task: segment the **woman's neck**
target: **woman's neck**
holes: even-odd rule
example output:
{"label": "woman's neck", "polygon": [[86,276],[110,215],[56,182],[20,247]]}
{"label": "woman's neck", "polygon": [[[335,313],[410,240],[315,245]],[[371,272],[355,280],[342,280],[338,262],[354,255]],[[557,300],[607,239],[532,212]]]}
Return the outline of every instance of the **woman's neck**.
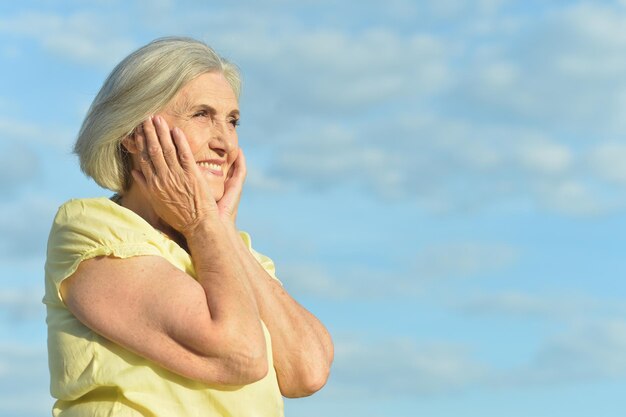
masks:
{"label": "woman's neck", "polygon": [[119,195],[118,203],[122,206],[136,213],[156,229],[160,231],[179,244],[183,244],[184,239],[183,239],[181,234],[166,223],[158,216],[147,199],[146,199],[137,186],[133,184],[130,189]]}
{"label": "woman's neck", "polygon": [[160,219],[146,198],[142,194],[138,187],[134,183],[129,190],[119,194],[118,203],[122,206],[136,213],[154,227],[159,229]]}

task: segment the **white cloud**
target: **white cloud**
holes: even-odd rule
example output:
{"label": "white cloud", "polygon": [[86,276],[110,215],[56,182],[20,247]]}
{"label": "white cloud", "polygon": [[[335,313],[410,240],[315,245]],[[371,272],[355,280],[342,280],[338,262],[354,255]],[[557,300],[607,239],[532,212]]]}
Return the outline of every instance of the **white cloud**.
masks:
{"label": "white cloud", "polygon": [[492,317],[499,317],[538,318],[544,320],[556,320],[569,323],[600,316],[621,314],[626,313],[626,306],[620,300],[610,300],[591,297],[587,295],[562,293],[558,295],[535,294],[519,291],[506,291],[493,294],[465,295],[462,300],[453,301],[448,304],[465,314]]}
{"label": "white cloud", "polygon": [[38,196],[26,195],[17,200],[0,205],[0,256],[6,258],[24,257],[24,258],[45,256],[47,237],[54,216],[58,207],[57,202]]}
{"label": "white cloud", "polygon": [[289,184],[282,178],[278,176],[269,176],[264,170],[253,167],[248,167],[248,173],[246,179],[246,186],[261,192],[271,192],[276,193],[284,191],[289,187]]}
{"label": "white cloud", "polygon": [[520,69],[514,64],[507,62],[497,62],[487,63],[482,73],[478,75],[483,79],[481,81],[496,91],[513,86],[520,77]]}
{"label": "white cloud", "polygon": [[489,373],[487,367],[471,357],[466,347],[448,344],[434,343],[419,344],[411,340],[399,339],[373,343],[355,339],[344,341],[337,341],[335,353],[336,357],[331,382],[328,389],[341,396],[350,395],[361,397],[381,396],[408,397],[437,395],[455,393],[478,383]]}
{"label": "white cloud", "polygon": [[[626,322],[620,320],[588,321],[576,324],[562,332],[542,341],[538,347],[525,362],[518,366],[502,367],[477,359],[477,350],[461,344],[428,342],[397,338],[385,341],[366,341],[354,336],[335,340],[336,355],[331,382],[327,388],[332,394],[342,396],[379,396],[408,397],[456,394],[470,389],[474,391],[513,390],[541,386],[561,386],[588,382],[626,379],[626,359],[623,354],[626,347]],[[524,309],[529,304],[524,300]]]}
{"label": "white cloud", "polygon": [[120,35],[120,31],[113,30],[120,21],[119,16],[106,22],[103,14],[87,13],[77,13],[66,15],[38,12],[24,12],[13,16],[6,16],[0,20],[0,32],[33,40],[39,43],[47,50],[54,54],[81,64],[109,67],[115,63],[131,50],[134,44],[127,38]]}
{"label": "white cloud", "polygon": [[440,18],[456,18],[462,13],[466,11],[468,7],[472,7],[462,0],[441,0],[431,4],[430,8],[435,15]]}
{"label": "white cloud", "polygon": [[41,129],[32,124],[9,119],[0,119],[0,130],[3,134],[3,136],[11,136],[22,139],[23,138],[30,138],[38,136],[42,133]]}
{"label": "white cloud", "polygon": [[[468,64],[460,74],[458,88],[453,96],[464,109],[475,117],[486,115],[522,125],[533,125],[554,131],[594,134],[600,131],[618,133],[624,133],[622,118],[623,110],[619,97],[624,88],[623,74],[626,62],[623,52],[626,40],[622,29],[626,21],[625,11],[610,5],[586,2],[579,2],[547,12],[527,17],[511,36],[504,36],[503,29],[491,34],[489,53],[478,55],[479,49],[470,40],[463,51]],[[504,64],[504,71],[493,71]],[[507,16],[496,16],[499,21]]]}
{"label": "white cloud", "polygon": [[313,297],[331,300],[377,300],[392,297],[412,298],[420,295],[423,290],[423,283],[415,279],[411,273],[406,270],[394,271],[363,267],[355,265],[351,265],[330,270],[318,264],[300,263],[281,265],[280,276],[286,288],[297,296]]}
{"label": "white cloud", "polygon": [[416,276],[423,280],[430,280],[435,281],[443,279],[471,277],[489,275],[495,272],[511,266],[515,263],[518,257],[518,252],[514,247],[503,244],[493,244],[474,242],[461,242],[459,243],[449,243],[428,247],[418,252],[414,263]]}
{"label": "white cloud", "polygon": [[496,123],[486,125],[468,120],[444,117],[431,112],[404,112],[352,122],[306,121],[291,121],[289,130],[270,133],[270,139],[262,145],[272,149],[271,158],[264,168],[264,179],[275,184],[309,186],[314,189],[323,189],[348,184],[359,186],[378,199],[410,199],[433,211],[452,212],[481,209],[490,205],[510,202],[514,198],[516,204],[577,216],[593,215],[620,208],[624,205],[610,196],[597,192],[597,187],[608,180],[591,167],[586,151],[546,132]]}
{"label": "white cloud", "polygon": [[626,185],[626,146],[622,143],[612,142],[598,145],[589,152],[588,161],[592,170],[601,178],[622,185]]}
{"label": "white cloud", "polygon": [[584,182],[576,180],[567,179],[559,182],[541,184],[538,190],[541,203],[546,207],[558,213],[574,216],[590,216],[603,214],[623,208],[625,203],[614,198],[606,197],[597,193],[595,189]]}
{"label": "white cloud", "polygon": [[452,279],[473,279],[489,277],[515,264],[519,255],[516,249],[508,245],[473,242],[455,243],[429,246],[417,251],[412,259],[402,261],[400,268],[376,268],[350,264],[336,267],[331,270],[317,264],[297,263],[282,265],[279,276],[287,289],[298,295],[328,299],[365,299],[374,300],[389,297],[404,299],[418,298],[422,299],[443,286]]}
{"label": "white cloud", "polygon": [[551,334],[539,343],[537,348],[524,363],[516,367],[492,369],[486,381],[488,386],[494,386],[512,388],[543,385],[561,385],[574,383],[616,379],[626,380],[626,361],[623,354],[626,344],[626,323],[622,318],[626,312],[624,300],[594,297],[583,294],[562,293],[557,295],[534,294],[517,291],[465,297],[450,304],[461,312],[474,316],[486,316],[492,318],[534,318],[543,321],[557,321],[560,331]]}
{"label": "white cloud", "polygon": [[332,277],[326,270],[319,265],[315,264],[301,264],[282,265],[279,279],[281,279],[284,285],[290,292],[307,296],[319,297],[329,299],[341,299],[353,294],[355,289],[350,289],[345,280],[341,280],[336,277]]}
{"label": "white cloud", "polygon": [[491,205],[512,202],[522,207],[527,206],[573,216],[590,216],[623,209],[626,202],[618,197],[619,191],[612,193],[603,189],[610,183],[623,184],[626,180],[621,161],[625,156],[621,145],[602,144],[582,149],[543,132],[520,128],[508,128],[504,125],[484,126],[434,115],[421,114],[412,118],[407,115],[393,115],[384,120],[370,120],[356,124],[319,124],[313,127],[308,123],[294,124],[293,130],[296,134],[281,133],[270,145],[274,150],[264,174],[275,183],[308,186],[314,189],[332,188],[338,185],[352,184],[362,188],[378,199],[410,199],[433,211],[452,212],[480,210]]}
{"label": "white cloud", "polygon": [[532,172],[536,172],[540,174],[554,174],[563,173],[569,169],[572,165],[573,157],[571,150],[565,145],[554,143],[535,143],[529,142],[520,144],[520,158],[522,165]]}
{"label": "white cloud", "polygon": [[44,307],[41,301],[43,294],[43,288],[19,288],[14,289],[6,288],[0,291],[0,313],[5,313],[7,319],[13,322],[19,322],[30,319],[43,319]]}
{"label": "white cloud", "polygon": [[47,125],[40,125],[31,121],[29,122],[14,119],[0,118],[0,135],[2,135],[0,142],[0,146],[6,146],[12,143],[19,143],[49,146],[66,152],[70,150],[71,145],[76,133],[71,133],[69,129],[63,127]]}
{"label": "white cloud", "polygon": [[30,149],[22,145],[4,143],[0,142],[0,188],[6,192],[15,190],[21,186],[32,181],[40,175],[40,161],[37,155]]}
{"label": "white cloud", "polygon": [[[446,45],[435,36],[424,34],[401,36],[388,28],[372,29],[353,34],[329,29],[307,30],[292,30],[279,36],[267,28],[256,25],[253,33],[228,33],[221,36],[218,43],[244,63],[247,68],[254,67],[258,73],[251,73],[251,78],[263,79],[270,89],[280,88],[280,100],[303,109],[313,110],[318,113],[331,114],[338,111],[353,113],[363,108],[402,98],[433,94],[447,88],[449,80]],[[272,92],[266,91],[262,94],[271,96]]]}
{"label": "white cloud", "polygon": [[51,414],[52,400],[48,392],[48,383],[49,379],[46,353],[45,348],[22,344],[0,344],[0,410],[8,415],[31,417]]}
{"label": "white cloud", "polygon": [[[379,196],[392,196],[399,192],[403,192],[402,188],[405,175],[397,166],[397,157],[387,154],[383,151],[374,147],[336,144],[332,146],[336,152],[329,152],[323,147],[306,145],[281,152],[271,168],[270,175],[279,178],[290,178],[294,180],[304,180],[315,188],[324,188],[346,182],[364,186],[369,190],[373,190]],[[346,158],[346,153],[350,153],[350,157]]]}
{"label": "white cloud", "polygon": [[582,42],[578,45],[567,45],[557,57],[556,63],[561,65],[563,69],[571,73],[584,76],[605,77],[620,77],[626,69],[626,58],[617,52],[626,47],[626,35],[622,29],[626,23],[626,13],[612,6],[588,2],[580,2],[564,12],[562,22],[570,27],[570,33],[577,41]]}
{"label": "white cloud", "polygon": [[591,322],[577,325],[562,334],[557,335],[547,341],[540,347],[535,356],[526,366],[495,376],[494,381],[510,385],[565,384],[602,380],[621,379],[626,379],[626,359],[623,353],[626,348],[626,322],[620,319]]}

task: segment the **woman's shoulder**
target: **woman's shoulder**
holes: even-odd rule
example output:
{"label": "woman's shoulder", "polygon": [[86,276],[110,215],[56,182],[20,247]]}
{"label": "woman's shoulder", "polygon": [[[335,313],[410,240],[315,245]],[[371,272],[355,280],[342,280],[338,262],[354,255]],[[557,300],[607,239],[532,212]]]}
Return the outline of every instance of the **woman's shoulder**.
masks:
{"label": "woman's shoulder", "polygon": [[48,303],[59,304],[61,299],[59,291],[60,283],[75,272],[81,262],[100,256],[111,256],[119,258],[129,258],[134,256],[153,255],[157,256],[167,253],[168,248],[155,230],[141,217],[107,198],[71,199],[61,205],[54,220],[48,240],[45,270],[47,286],[44,302]]}
{"label": "woman's shoulder", "polygon": [[132,211],[116,203],[112,198],[102,197],[94,198],[77,198],[68,200],[60,206],[55,217],[55,223],[86,221],[94,221],[100,223],[105,223],[112,222],[117,224],[122,223],[131,224],[142,227],[149,226],[145,220]]}
{"label": "woman's shoulder", "polygon": [[60,206],[54,219],[52,227],[51,235],[68,235],[73,236],[78,235],[98,236],[102,238],[109,237],[113,240],[139,240],[143,241],[151,237],[156,233],[154,228],[141,217],[134,212],[118,204],[109,198],[103,197],[96,198],[82,198],[68,200]]}
{"label": "woman's shoulder", "polygon": [[95,254],[107,255],[114,254],[119,257],[128,257],[134,254],[156,254],[170,250],[167,242],[152,226],[136,213],[105,197],[99,198],[85,198],[69,200],[61,205],[55,217],[49,235],[47,249],[48,260],[59,260],[63,262],[67,260]]}
{"label": "woman's shoulder", "polygon": [[120,215],[120,210],[117,208],[122,208],[110,198],[102,197],[97,197],[95,198],[74,198],[67,201],[60,205],[56,217],[62,216],[71,217],[75,217],[89,215],[111,215],[115,216]]}

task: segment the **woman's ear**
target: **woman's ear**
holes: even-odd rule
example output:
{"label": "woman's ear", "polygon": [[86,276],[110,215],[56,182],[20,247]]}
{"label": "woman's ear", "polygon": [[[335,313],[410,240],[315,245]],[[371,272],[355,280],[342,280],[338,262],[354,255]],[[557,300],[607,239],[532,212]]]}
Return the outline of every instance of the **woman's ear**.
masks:
{"label": "woman's ear", "polygon": [[138,153],[136,144],[134,136],[134,134],[133,134],[126,136],[122,141],[122,145],[129,153],[134,154]]}

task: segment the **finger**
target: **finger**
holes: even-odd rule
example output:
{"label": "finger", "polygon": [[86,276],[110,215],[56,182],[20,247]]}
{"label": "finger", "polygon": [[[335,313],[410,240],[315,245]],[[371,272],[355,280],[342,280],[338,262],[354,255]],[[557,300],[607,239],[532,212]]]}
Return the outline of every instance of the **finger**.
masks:
{"label": "finger", "polygon": [[232,151],[232,152],[236,152],[233,162],[229,168],[227,173],[225,181],[227,182],[228,181],[233,177],[233,173],[234,173],[239,155],[239,150],[237,149],[236,151]]}
{"label": "finger", "polygon": [[241,197],[243,186],[246,174],[246,167],[245,158],[240,148],[238,154],[231,168],[232,173],[229,179],[225,183],[225,193],[219,201],[219,206],[234,219],[236,217],[238,204]]}
{"label": "finger", "polygon": [[153,116],[144,122],[143,130],[145,138],[145,145],[146,153],[154,168],[154,172],[159,176],[162,176],[166,174],[168,169],[162,150],[157,133],[155,123],[156,116]]}
{"label": "finger", "polygon": [[181,166],[184,170],[188,171],[192,171],[197,168],[193,154],[190,147],[187,139],[183,131],[180,128],[176,127],[172,131],[172,137],[176,148],[178,152],[178,157]]}
{"label": "finger", "polygon": [[139,157],[141,173],[145,176],[152,176],[154,172],[154,168],[151,160],[148,154],[146,147],[145,135],[144,134],[143,127],[140,125],[135,131],[134,137],[135,141],[135,145],[137,149]]}
{"label": "finger", "polygon": [[168,125],[164,118],[160,116],[155,116],[155,125],[157,136],[159,140],[160,145],[162,154],[165,162],[170,168],[179,166],[180,165],[178,160],[177,151],[171,136],[170,130]]}
{"label": "finger", "polygon": [[243,184],[245,180],[247,173],[247,167],[245,157],[241,148],[238,148],[238,155],[232,167],[233,171],[231,175],[231,179],[236,182]]}

